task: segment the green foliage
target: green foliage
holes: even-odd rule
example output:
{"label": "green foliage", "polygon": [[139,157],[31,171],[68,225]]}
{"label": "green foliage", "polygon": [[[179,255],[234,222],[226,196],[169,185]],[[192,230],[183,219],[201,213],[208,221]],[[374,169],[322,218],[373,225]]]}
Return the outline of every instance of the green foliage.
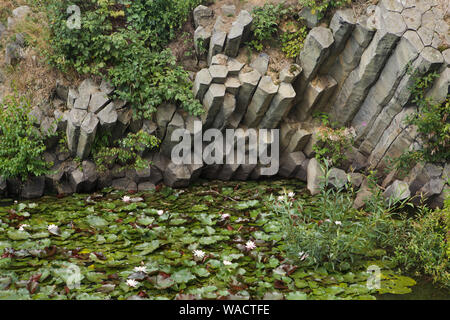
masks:
{"label": "green foliage", "polygon": [[24,181],[30,176],[39,176],[46,173],[49,165],[42,159],[42,155],[46,148],[44,143],[45,139],[49,136],[49,132],[40,132],[34,125],[35,120],[28,114],[31,110],[29,102],[25,97],[13,96],[5,97],[0,107],[1,110],[0,115],[0,176],[7,178],[19,177]]}
{"label": "green foliage", "polygon": [[101,136],[96,140],[93,152],[93,156],[99,170],[104,170],[111,167],[116,163],[117,163],[125,167],[130,167],[138,170],[148,168],[149,163],[142,159],[141,155],[145,150],[156,148],[160,142],[156,137],[141,130],[137,133],[130,133],[124,138],[114,143],[111,147],[108,142],[110,137],[106,136]]}
{"label": "green foliage", "polygon": [[[52,34],[50,41],[53,51],[50,58],[53,63],[63,70],[72,68],[81,74],[101,75],[112,83],[117,89],[117,96],[131,103],[137,116],[148,118],[164,102],[169,101],[177,103],[190,113],[197,115],[203,111],[201,103],[193,97],[187,71],[177,65],[175,59],[169,50],[165,48],[169,41],[174,39],[177,30],[186,20],[193,7],[199,4],[200,0],[179,1],[175,0],[136,1],[90,0],[59,1],[52,0],[48,7],[48,13]],[[78,5],[81,10],[81,29],[70,29],[66,24],[67,19],[66,8],[72,4]]]}
{"label": "green foliage", "polygon": [[450,280],[448,234],[450,227],[450,206],[447,199],[447,204],[444,209],[433,211],[425,206],[421,207],[416,217],[405,219],[393,227],[390,234],[389,239],[394,249],[394,261],[401,266],[407,271],[415,271],[420,274],[431,276],[436,281],[450,287]]}
{"label": "green foliage", "polygon": [[305,26],[303,26],[297,31],[289,33],[287,32],[282,34],[281,37],[282,50],[286,55],[286,57],[291,58],[296,58],[300,53],[303,48],[304,41],[307,35],[307,30]]}
{"label": "green foliage", "polygon": [[349,128],[333,129],[327,126],[323,126],[318,129],[317,134],[316,132],[318,141],[313,147],[313,149],[316,153],[316,158],[320,161],[326,161],[330,162],[334,166],[339,166],[342,162],[346,160],[345,152],[352,147],[354,138],[355,136],[355,132],[353,128]]}
{"label": "green foliage", "polygon": [[328,11],[334,8],[338,8],[343,7],[351,3],[351,0],[299,0],[299,4],[303,6],[303,7],[307,7],[311,9],[311,13],[314,14],[318,14],[319,19],[323,18]]}
{"label": "green foliage", "polygon": [[[450,160],[450,94],[443,103],[436,103],[430,98],[426,96],[427,91],[432,85],[435,79],[439,76],[435,71],[422,77],[415,77],[415,82],[411,89],[412,97],[412,103],[416,104],[419,111],[407,117],[405,121],[406,125],[413,125],[417,127],[419,139],[421,140],[422,148],[418,150],[407,151],[398,158],[392,160],[392,165],[402,173],[407,173],[415,163],[421,162],[442,163]],[[409,70],[408,72],[414,75],[413,71]]]}

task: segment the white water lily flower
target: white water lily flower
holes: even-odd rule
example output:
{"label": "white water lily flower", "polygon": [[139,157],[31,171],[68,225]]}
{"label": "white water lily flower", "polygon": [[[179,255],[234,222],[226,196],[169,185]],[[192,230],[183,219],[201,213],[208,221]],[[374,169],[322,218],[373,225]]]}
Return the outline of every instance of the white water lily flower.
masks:
{"label": "white water lily flower", "polygon": [[48,226],[48,230],[50,233],[57,234],[59,231],[59,227],[53,224],[52,224]]}
{"label": "white water lily flower", "polygon": [[256,246],[254,242],[250,240],[246,243],[246,245],[245,246],[247,250],[252,250],[256,248]]}
{"label": "white water lily flower", "polygon": [[205,252],[201,250],[194,250],[193,253],[196,258],[200,258],[201,259],[205,256]]}
{"label": "white water lily flower", "polygon": [[159,216],[163,215],[164,213],[164,211],[162,210],[158,210],[157,213]]}
{"label": "white water lily flower", "polygon": [[223,220],[230,218],[230,214],[222,214],[221,217],[222,221]]}
{"label": "white water lily flower", "polygon": [[25,228],[30,226],[27,224],[23,224],[19,226],[19,231],[24,231],[24,227]]}
{"label": "white water lily flower", "polygon": [[132,279],[128,279],[126,282],[128,286],[135,288],[138,284],[138,282],[136,280]]}
{"label": "white water lily flower", "polygon": [[285,198],[284,196],[278,196],[278,201],[282,201],[286,199]]}
{"label": "white water lily flower", "polygon": [[135,266],[134,271],[137,272],[147,273],[147,271],[145,266],[139,266],[141,267],[136,267]]}
{"label": "white water lily flower", "polygon": [[338,225],[342,225],[342,222],[340,221],[335,221],[335,224]]}
{"label": "white water lily flower", "polygon": [[295,195],[295,193],[293,192],[289,192],[288,195],[288,197],[293,198]]}
{"label": "white water lily flower", "polygon": [[326,219],[323,221],[327,222],[331,222],[331,220],[330,219]]}
{"label": "white water lily flower", "polygon": [[227,266],[232,264],[232,262],[228,260],[223,260],[223,264]]}
{"label": "white water lily flower", "polygon": [[124,196],[122,199],[123,202],[128,203],[131,201],[131,197],[127,196]]}

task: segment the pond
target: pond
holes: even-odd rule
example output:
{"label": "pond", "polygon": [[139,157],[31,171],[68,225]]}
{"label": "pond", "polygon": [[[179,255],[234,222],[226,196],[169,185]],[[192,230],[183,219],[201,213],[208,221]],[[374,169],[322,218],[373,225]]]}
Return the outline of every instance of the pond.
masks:
{"label": "pond", "polygon": [[[45,197],[37,201],[19,202],[4,202],[0,207],[0,299],[261,299],[382,299],[407,298],[416,292],[413,279],[384,268],[382,261],[367,261],[366,266],[355,266],[346,273],[330,272],[322,268],[300,268],[285,258],[281,225],[275,214],[270,211],[269,195],[280,195],[287,191],[294,191],[297,197],[308,198],[303,183],[293,180],[258,182],[200,182],[186,189],[179,190],[163,187],[152,192],[129,195],[109,190],[89,195],[75,195],[65,198]],[[368,289],[366,267],[375,264],[382,266],[381,289]],[[448,291],[436,291],[431,287],[422,298],[444,298],[449,296]]]}

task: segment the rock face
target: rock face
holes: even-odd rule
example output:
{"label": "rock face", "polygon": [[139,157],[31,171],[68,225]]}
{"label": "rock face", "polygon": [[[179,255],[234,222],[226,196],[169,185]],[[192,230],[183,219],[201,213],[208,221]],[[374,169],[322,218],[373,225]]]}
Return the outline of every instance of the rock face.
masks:
{"label": "rock face", "polygon": [[[122,190],[151,190],[160,182],[176,187],[185,187],[200,176],[210,179],[234,180],[261,179],[265,164],[250,164],[174,165],[170,159],[172,150],[177,143],[170,138],[176,129],[185,129],[192,139],[201,133],[193,126],[196,120],[203,122],[203,130],[216,129],[224,133],[229,129],[241,129],[249,140],[248,129],[279,129],[280,146],[279,177],[304,180],[312,194],[319,193],[324,174],[315,157],[321,123],[315,115],[327,113],[329,122],[334,127],[345,126],[356,133],[354,145],[344,153],[346,160],[328,173],[328,187],[340,189],[348,182],[355,188],[360,188],[354,204],[355,208],[362,208],[371,191],[364,176],[369,170],[376,169],[383,184],[386,199],[413,197],[413,201],[421,196],[432,206],[441,206],[449,187],[449,164],[419,164],[400,182],[399,172],[386,170],[390,159],[398,157],[408,150],[416,150],[423,145],[416,127],[405,124],[405,119],[418,111],[410,90],[416,78],[434,72],[440,74],[425,96],[436,103],[443,103],[448,96],[450,73],[450,49],[445,50],[450,40],[445,14],[436,1],[381,0],[356,18],[352,9],[337,10],[331,19],[322,21],[319,27],[317,16],[305,7],[299,14],[311,28],[301,51],[294,64],[277,64],[277,59],[264,53],[247,58],[240,49],[251,39],[253,17],[249,12],[229,4],[216,8],[200,5],[193,12],[194,44],[200,72],[189,74],[193,82],[193,94],[203,105],[205,112],[199,116],[190,115],[172,101],[161,103],[152,119],[137,119],[127,101],[113,100],[115,88],[104,79],[100,84],[92,79],[86,79],[76,88],[57,80],[51,101],[33,107],[31,112],[36,130],[66,133],[69,152],[58,149],[55,138],[44,141],[47,149],[44,160],[53,162],[52,172],[44,176],[44,190],[65,194],[112,186]],[[111,140],[121,139],[129,133],[136,133],[141,130],[155,135],[162,141],[159,150],[151,153],[143,152],[141,157],[154,163],[140,173],[133,170],[120,171],[117,164],[96,176],[97,169],[92,161],[91,149],[96,138],[107,136]],[[8,30],[0,25],[0,37],[6,33],[5,57],[7,64],[17,64],[26,52],[24,35],[13,34],[12,27],[32,12],[25,6],[14,10],[8,22]],[[41,194],[42,182],[42,178],[30,180],[26,187],[16,179],[0,180],[0,195],[32,197]],[[257,141],[245,149],[246,156],[256,150]],[[84,160],[80,169],[72,157]],[[56,108],[49,112],[44,105],[48,103]],[[268,138],[258,134],[258,140],[268,142]],[[262,151],[274,150],[264,145]],[[54,119],[60,121],[53,127]]]}

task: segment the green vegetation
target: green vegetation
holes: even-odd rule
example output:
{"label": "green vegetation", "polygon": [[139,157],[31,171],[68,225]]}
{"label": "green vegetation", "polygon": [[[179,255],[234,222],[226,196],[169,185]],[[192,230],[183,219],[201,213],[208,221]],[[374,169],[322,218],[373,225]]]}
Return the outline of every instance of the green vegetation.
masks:
{"label": "green vegetation", "polygon": [[299,4],[303,7],[307,7],[311,9],[311,13],[314,14],[318,14],[319,19],[323,18],[326,14],[326,13],[335,8],[338,8],[343,7],[349,4],[353,0],[299,0]]}
{"label": "green vegetation", "polygon": [[46,173],[48,168],[51,164],[47,163],[42,159],[42,155],[46,148],[44,142],[49,133],[40,131],[34,125],[36,120],[30,114],[31,108],[28,100],[23,96],[14,95],[5,97],[0,107],[0,176],[7,178],[19,177],[25,180],[30,176],[39,176]]}
{"label": "green vegetation", "polygon": [[[112,83],[116,88],[117,97],[131,103],[138,117],[149,118],[159,105],[166,101],[175,102],[192,114],[199,115],[203,109],[199,101],[193,98],[188,74],[182,67],[178,66],[171,52],[166,47],[169,42],[174,39],[178,28],[186,21],[191,11],[201,0],[178,1],[174,0],[139,0],[135,1],[91,0],[51,0],[47,7],[51,36],[50,42],[52,49],[49,56],[54,65],[63,70],[75,69],[80,74],[101,75]],[[69,28],[67,22],[69,16],[66,12],[68,5],[78,5],[81,10],[81,29]]]}
{"label": "green vegetation", "polygon": [[283,14],[287,14],[288,10],[284,8],[283,4],[274,5],[266,3],[263,7],[257,7],[253,10],[252,14],[253,18],[253,24],[252,24],[254,39],[249,43],[252,47],[259,51],[261,51],[263,47],[263,42],[264,42],[270,39],[277,33],[278,29],[278,25]]}
{"label": "green vegetation", "polygon": [[124,167],[122,169],[133,168],[137,170],[144,169],[149,167],[149,163],[142,159],[141,154],[145,151],[151,149],[156,148],[160,142],[158,138],[141,130],[137,133],[130,133],[124,138],[111,144],[109,142],[110,138],[108,135],[98,136],[93,151],[93,157],[96,163],[98,170],[102,171],[108,168],[112,168],[116,163]]}
{"label": "green vegetation", "polygon": [[[418,136],[422,143],[422,148],[418,150],[407,151],[400,157],[392,160],[394,166],[402,173],[407,173],[417,162],[444,163],[450,159],[450,94],[443,103],[437,103],[425,95],[430,88],[435,80],[440,75],[434,71],[422,77],[415,77],[415,82],[411,89],[412,97],[411,102],[417,106],[419,111],[406,118],[405,124],[417,126]],[[413,73],[410,69],[408,72]]]}
{"label": "green vegetation", "polygon": [[334,129],[330,127],[330,122],[327,114],[320,114],[322,125],[316,133],[317,137],[317,143],[312,147],[316,154],[315,157],[322,162],[327,162],[334,166],[338,166],[342,164],[342,162],[346,160],[346,152],[352,147],[356,133],[353,128],[344,128]]}
{"label": "green vegetation", "polygon": [[[122,198],[124,194],[103,192],[94,197],[76,195],[62,199],[49,198],[35,202],[26,202],[0,208],[0,298],[42,299],[124,299],[138,295],[143,298],[156,299],[193,298],[216,299],[221,297],[231,299],[245,298],[256,299],[375,299],[375,295],[385,293],[404,294],[410,292],[416,281],[389,270],[388,264],[381,261],[381,254],[376,254],[366,263],[352,264],[350,270],[340,271],[302,264],[286,256],[285,248],[289,243],[284,238],[283,225],[270,207],[270,197],[285,197],[285,192],[295,192],[292,202],[322,202],[321,198],[312,198],[302,191],[305,185],[298,181],[274,181],[268,184],[254,182],[197,184],[182,191],[164,188],[148,193],[135,195],[130,199]],[[383,275],[379,291],[366,286],[369,275],[366,271],[368,263],[379,265]],[[80,287],[68,287],[69,271],[79,269]],[[353,219],[342,217],[343,226],[334,224],[330,228],[342,228],[346,232],[351,227],[350,223],[365,218],[361,215]],[[316,214],[305,207],[305,214]]]}
{"label": "green vegetation", "polygon": [[300,55],[301,50],[303,49],[303,45],[307,35],[307,28],[304,26],[297,31],[293,32],[287,32],[282,34],[280,39],[282,45],[281,50],[285,53],[286,57],[291,58],[295,58]]}

